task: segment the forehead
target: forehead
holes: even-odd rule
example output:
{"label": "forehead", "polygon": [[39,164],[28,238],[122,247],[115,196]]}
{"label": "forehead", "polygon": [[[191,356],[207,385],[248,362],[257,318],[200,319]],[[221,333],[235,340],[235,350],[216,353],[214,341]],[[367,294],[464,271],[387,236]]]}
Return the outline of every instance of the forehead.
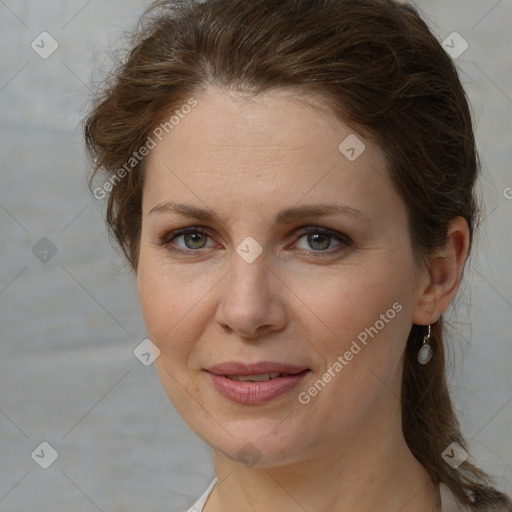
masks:
{"label": "forehead", "polygon": [[290,89],[274,90],[255,96],[241,95],[225,89],[211,88],[200,96],[195,98],[196,106],[189,109],[179,117],[173,116],[175,124],[162,134],[163,139],[150,154],[148,165],[159,155],[172,151],[174,158],[178,160],[185,155],[187,159],[203,157],[206,153],[212,164],[218,159],[243,159],[244,155],[265,160],[253,160],[253,167],[263,166],[264,161],[282,157],[288,158],[310,152],[310,158],[315,158],[320,154],[324,157],[329,155],[339,157],[338,144],[353,131],[336,118],[317,97],[304,96]]}
{"label": "forehead", "polygon": [[[224,89],[213,88],[195,98],[196,105],[180,116],[179,121],[168,133],[164,132],[161,139],[146,159],[146,181],[144,195],[151,197],[151,204],[143,205],[146,212],[159,202],[171,199],[168,195],[194,197],[193,190],[211,196],[214,189],[226,198],[237,194],[241,201],[250,197],[252,205],[258,200],[257,193],[271,202],[287,196],[298,201],[307,194],[311,196],[329,193],[331,202],[341,194],[347,205],[358,200],[365,190],[371,193],[370,182],[377,187],[388,186],[385,157],[379,148],[359,135],[333,115],[317,97],[306,97],[290,90],[273,91],[254,97],[241,96]],[[357,159],[348,158],[356,151]],[[347,149],[355,151],[345,153]]]}

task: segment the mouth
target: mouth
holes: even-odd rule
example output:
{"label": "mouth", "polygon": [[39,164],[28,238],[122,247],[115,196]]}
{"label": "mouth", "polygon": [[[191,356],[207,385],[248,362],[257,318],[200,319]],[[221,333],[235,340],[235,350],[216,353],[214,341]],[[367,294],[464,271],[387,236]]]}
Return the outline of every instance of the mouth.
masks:
{"label": "mouth", "polygon": [[206,372],[217,392],[224,397],[236,403],[247,405],[260,405],[276,399],[288,393],[298,386],[302,380],[311,370],[305,367],[271,362],[251,363],[229,362],[209,368]]}
{"label": "mouth", "polygon": [[239,382],[261,382],[265,381],[272,380],[279,377],[288,377],[292,374],[284,373],[279,373],[270,373],[255,375],[223,375],[228,379]]}

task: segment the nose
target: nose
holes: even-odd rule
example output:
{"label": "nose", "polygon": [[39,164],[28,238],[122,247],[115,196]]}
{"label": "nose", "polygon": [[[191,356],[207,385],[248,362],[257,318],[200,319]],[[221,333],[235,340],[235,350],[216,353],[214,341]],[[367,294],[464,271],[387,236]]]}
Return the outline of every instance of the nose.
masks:
{"label": "nose", "polygon": [[278,276],[269,267],[262,253],[255,261],[248,263],[235,254],[233,267],[226,277],[222,286],[220,303],[216,313],[216,322],[225,330],[246,339],[255,340],[266,334],[283,329],[287,320],[287,312],[284,302],[286,289]]}

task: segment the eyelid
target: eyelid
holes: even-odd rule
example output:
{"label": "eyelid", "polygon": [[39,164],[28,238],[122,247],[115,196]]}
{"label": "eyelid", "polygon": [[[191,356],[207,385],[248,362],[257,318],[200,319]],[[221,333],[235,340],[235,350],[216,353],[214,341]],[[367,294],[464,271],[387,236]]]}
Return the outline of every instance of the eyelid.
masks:
{"label": "eyelid", "polygon": [[[314,256],[332,255],[339,251],[339,246],[346,247],[353,245],[353,242],[349,236],[335,230],[313,225],[308,225],[295,229],[294,232],[298,232],[296,242],[306,235],[313,233],[323,234],[340,242],[335,248],[329,250],[319,251],[303,249],[297,249],[300,251],[305,252]],[[184,254],[200,253],[203,248],[199,249],[185,249],[172,246],[172,240],[180,236],[190,233],[199,233],[208,236],[213,239],[210,228],[203,226],[190,226],[181,228],[165,233],[162,237],[157,237],[156,241],[157,245],[163,246],[173,253]]]}

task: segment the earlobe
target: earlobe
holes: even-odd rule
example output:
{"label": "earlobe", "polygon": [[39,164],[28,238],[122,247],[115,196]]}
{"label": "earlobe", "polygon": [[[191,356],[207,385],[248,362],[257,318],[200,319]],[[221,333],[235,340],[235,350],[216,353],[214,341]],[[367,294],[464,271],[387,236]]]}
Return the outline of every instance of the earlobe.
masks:
{"label": "earlobe", "polygon": [[456,217],[451,221],[446,238],[445,244],[437,250],[431,260],[427,275],[418,289],[419,296],[413,315],[413,323],[420,325],[427,325],[435,322],[445,312],[456,295],[460,284],[465,263],[469,254],[470,240],[469,228],[465,219],[461,217]]}

